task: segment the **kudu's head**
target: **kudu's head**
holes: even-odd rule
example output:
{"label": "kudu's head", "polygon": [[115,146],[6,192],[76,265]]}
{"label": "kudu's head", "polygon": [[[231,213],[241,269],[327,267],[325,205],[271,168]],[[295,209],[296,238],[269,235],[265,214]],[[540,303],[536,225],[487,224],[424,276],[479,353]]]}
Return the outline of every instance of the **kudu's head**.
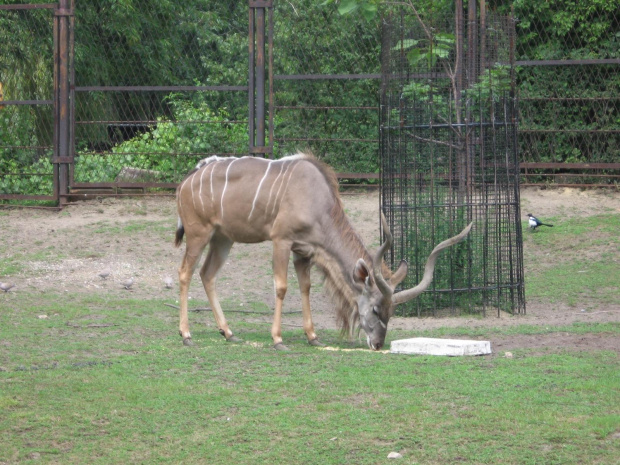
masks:
{"label": "kudu's head", "polygon": [[469,224],[460,234],[442,242],[433,249],[427,261],[422,281],[415,287],[395,293],[395,289],[406,276],[408,268],[407,263],[403,260],[396,271],[388,278],[384,278],[383,267],[383,257],[385,253],[392,245],[392,235],[382,212],[381,216],[383,228],[386,239],[374,256],[371,270],[363,259],[358,259],[354,272],[354,281],[363,288],[357,299],[360,327],[366,332],[368,346],[374,350],[379,350],[384,344],[389,320],[393,313],[393,309],[396,305],[412,300],[427,289],[432,280],[435,263],[440,251],[461,241],[468,235],[473,223]]}

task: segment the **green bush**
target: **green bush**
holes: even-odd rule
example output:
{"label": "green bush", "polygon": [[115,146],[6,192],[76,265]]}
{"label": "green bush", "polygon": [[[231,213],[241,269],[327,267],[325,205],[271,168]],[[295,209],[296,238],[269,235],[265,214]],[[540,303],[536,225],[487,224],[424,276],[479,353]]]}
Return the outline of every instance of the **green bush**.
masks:
{"label": "green bush", "polygon": [[231,121],[226,108],[221,108],[217,113],[210,109],[207,103],[198,99],[192,101],[172,93],[167,100],[172,110],[172,116],[168,118],[162,117],[158,118],[156,127],[150,131],[136,136],[112,148],[111,153],[103,154],[86,151],[78,153],[76,162],[75,175],[75,182],[111,182],[115,180],[123,168],[128,167],[154,171],[152,181],[163,182],[177,182],[201,159],[209,154],[221,152],[223,147],[229,153],[247,153],[248,141],[247,125]]}

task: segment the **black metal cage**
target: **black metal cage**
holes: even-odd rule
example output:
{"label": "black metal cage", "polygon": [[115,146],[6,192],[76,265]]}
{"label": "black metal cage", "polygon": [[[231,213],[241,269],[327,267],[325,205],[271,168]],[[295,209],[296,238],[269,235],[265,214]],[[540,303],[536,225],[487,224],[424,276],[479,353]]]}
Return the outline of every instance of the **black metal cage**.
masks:
{"label": "black metal cage", "polygon": [[382,190],[381,205],[394,236],[394,247],[389,258],[394,268],[402,257],[409,262],[409,274],[402,287],[413,287],[422,279],[426,259],[435,245],[459,232],[470,222],[475,223],[467,240],[445,251],[438,261],[431,287],[417,299],[398,308],[402,315],[486,314],[488,308],[514,313],[525,313],[522,239],[519,205],[519,171],[517,143],[517,113],[513,64],[514,25],[510,18],[489,16],[470,10],[467,21],[457,8],[457,14],[422,17],[407,10],[393,15],[384,24],[384,41],[380,136]]}

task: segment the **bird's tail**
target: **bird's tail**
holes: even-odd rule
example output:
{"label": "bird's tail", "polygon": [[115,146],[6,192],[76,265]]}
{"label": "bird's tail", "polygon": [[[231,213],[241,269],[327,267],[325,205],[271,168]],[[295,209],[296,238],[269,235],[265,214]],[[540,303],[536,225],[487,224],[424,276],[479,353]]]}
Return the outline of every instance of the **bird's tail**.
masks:
{"label": "bird's tail", "polygon": [[540,225],[549,227],[553,227],[553,225],[551,224],[540,223]]}

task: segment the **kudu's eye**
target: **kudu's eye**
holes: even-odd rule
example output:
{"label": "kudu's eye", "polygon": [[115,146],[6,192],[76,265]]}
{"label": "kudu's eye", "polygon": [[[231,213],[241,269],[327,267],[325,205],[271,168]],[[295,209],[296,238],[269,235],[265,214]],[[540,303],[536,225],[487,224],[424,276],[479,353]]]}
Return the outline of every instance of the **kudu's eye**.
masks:
{"label": "kudu's eye", "polygon": [[374,306],[373,305],[372,311],[375,316],[379,317],[379,312],[378,307]]}

